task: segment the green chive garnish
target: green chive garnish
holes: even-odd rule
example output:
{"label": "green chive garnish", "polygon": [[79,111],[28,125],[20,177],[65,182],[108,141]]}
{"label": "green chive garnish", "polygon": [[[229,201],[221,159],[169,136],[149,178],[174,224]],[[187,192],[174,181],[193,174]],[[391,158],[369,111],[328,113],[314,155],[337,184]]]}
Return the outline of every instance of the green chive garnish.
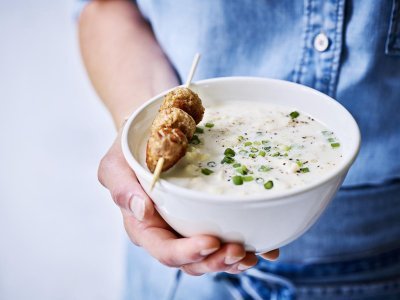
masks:
{"label": "green chive garnish", "polygon": [[198,136],[197,135],[193,135],[192,140],[191,138],[190,144],[196,145],[200,144],[201,141],[200,140]]}
{"label": "green chive garnish", "polygon": [[340,143],[331,143],[331,147],[333,148],[337,148],[340,147]]}
{"label": "green chive garnish", "polygon": [[268,141],[266,140],[264,140],[263,139],[262,144],[264,144],[264,145],[268,143]]}
{"label": "green chive garnish", "polygon": [[252,142],[248,142],[250,141],[246,142],[245,141],[244,146],[248,146],[252,145]]}
{"label": "green chive garnish", "polygon": [[236,163],[234,164],[233,165],[234,168],[238,168],[242,165],[240,163]]}
{"label": "green chive garnish", "polygon": [[244,180],[242,181],[249,182],[254,180],[253,176],[244,176],[243,179]]}
{"label": "green chive garnish", "polygon": [[290,146],[285,146],[284,149],[285,151],[289,151],[293,148]]}
{"label": "green chive garnish", "polygon": [[265,157],[266,156],[266,152],[265,151],[261,151],[257,154],[260,156]]}
{"label": "green chive garnish", "polygon": [[261,143],[260,141],[255,141],[253,144],[258,146],[262,144]]}
{"label": "green chive garnish", "polygon": [[234,176],[233,175],[232,180],[235,185],[242,185],[243,183],[243,178],[240,176]]}
{"label": "green chive garnish", "polygon": [[207,123],[206,122],[205,127],[210,128],[214,127],[214,124],[212,123]]}
{"label": "green chive garnish", "polygon": [[335,139],[333,138],[328,138],[328,142],[333,143],[335,142]]}
{"label": "green chive garnish", "polygon": [[204,133],[204,129],[200,127],[196,127],[195,132],[195,133],[199,133],[200,134]]}
{"label": "green chive garnish", "polygon": [[244,155],[245,155],[249,152],[243,149],[242,148],[239,152],[239,154]]}
{"label": "green chive garnish", "polygon": [[255,153],[259,151],[257,148],[253,147],[251,147],[250,150],[252,153]]}
{"label": "green chive garnish", "polygon": [[222,165],[223,164],[226,163],[231,164],[235,161],[234,160],[232,157],[226,156],[221,160]]}
{"label": "green chive garnish", "polygon": [[257,154],[253,153],[250,153],[249,156],[251,158],[256,158]]}
{"label": "green chive garnish", "polygon": [[309,168],[307,167],[303,168],[301,168],[298,170],[302,173],[306,173],[310,172]]}
{"label": "green chive garnish", "polygon": [[239,142],[243,141],[244,139],[244,137],[242,136],[238,136],[238,138],[237,138]]}
{"label": "green chive garnish", "polygon": [[331,131],[325,131],[327,130],[320,132],[325,136],[329,136],[333,134]]}
{"label": "green chive garnish", "polygon": [[267,172],[271,170],[271,168],[264,165],[263,165],[259,167],[258,171],[261,172]]}
{"label": "green chive garnish", "polygon": [[297,118],[299,116],[299,112],[295,111],[294,111],[290,113],[290,117],[293,119]]}
{"label": "green chive garnish", "polygon": [[296,164],[300,167],[304,166],[303,165],[303,162],[299,161],[301,160],[296,160]]}
{"label": "green chive garnish", "polygon": [[248,169],[245,165],[243,165],[235,170],[237,171],[237,172],[243,175],[247,175],[249,170]]}
{"label": "green chive garnish", "polygon": [[270,151],[271,147],[272,146],[267,146],[269,147],[264,147],[262,148],[268,152]]}
{"label": "green chive garnish", "polygon": [[224,155],[230,157],[234,157],[235,155],[235,151],[233,149],[229,148],[228,148],[224,151]]}
{"label": "green chive garnish", "polygon": [[205,175],[209,175],[215,172],[207,168],[203,168],[202,170],[201,168],[201,173]]}
{"label": "green chive garnish", "polygon": [[272,157],[276,157],[280,156],[280,153],[278,152],[274,152],[276,153],[272,154]]}
{"label": "green chive garnish", "polygon": [[270,180],[268,181],[264,184],[264,187],[265,189],[269,189],[273,188],[274,184],[273,185],[273,181]]}

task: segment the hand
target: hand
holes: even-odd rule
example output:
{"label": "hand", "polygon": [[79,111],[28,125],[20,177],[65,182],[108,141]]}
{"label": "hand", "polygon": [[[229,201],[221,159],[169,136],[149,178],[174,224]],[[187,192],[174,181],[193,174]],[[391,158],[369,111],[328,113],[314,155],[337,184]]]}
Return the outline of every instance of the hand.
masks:
{"label": "hand", "polygon": [[[155,209],[152,202],[140,185],[134,173],[126,162],[120,144],[120,136],[119,134],[113,145],[100,163],[98,174],[99,180],[110,192],[115,203],[120,207],[123,217],[126,232],[133,243],[144,248],[155,258],[163,264],[167,266],[180,268],[185,272],[191,275],[201,275],[205,273],[223,271],[235,274],[239,273],[255,265],[258,259],[254,253],[245,251],[243,245],[232,243],[222,244],[215,236],[201,235],[188,238],[183,238],[177,235],[174,231],[161,217]],[[279,249],[261,255],[265,258],[272,260],[279,256]]]}

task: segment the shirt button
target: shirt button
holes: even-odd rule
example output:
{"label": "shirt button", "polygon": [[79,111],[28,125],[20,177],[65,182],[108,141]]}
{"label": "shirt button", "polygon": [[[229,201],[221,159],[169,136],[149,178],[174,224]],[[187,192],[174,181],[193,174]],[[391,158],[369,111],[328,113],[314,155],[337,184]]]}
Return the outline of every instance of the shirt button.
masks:
{"label": "shirt button", "polygon": [[328,48],[330,43],[328,37],[323,33],[319,33],[319,34],[315,36],[313,46],[314,44],[314,47],[317,51],[322,52],[326,51]]}

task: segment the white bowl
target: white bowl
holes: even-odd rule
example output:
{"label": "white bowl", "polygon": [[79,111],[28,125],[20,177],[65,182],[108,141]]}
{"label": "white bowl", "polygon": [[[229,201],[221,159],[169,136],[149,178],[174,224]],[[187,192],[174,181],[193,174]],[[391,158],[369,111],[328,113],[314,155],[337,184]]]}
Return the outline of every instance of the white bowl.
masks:
{"label": "white bowl", "polygon": [[350,113],[340,104],[328,96],[308,87],[286,81],[249,77],[228,77],[203,80],[192,84],[191,88],[199,94],[206,108],[213,101],[246,100],[266,102],[294,107],[309,114],[335,132],[340,141],[343,157],[334,170],[311,184],[272,195],[267,192],[261,195],[236,196],[216,195],[192,190],[174,185],[161,178],[151,193],[148,188],[153,177],[144,162],[144,152],[150,126],[167,91],[151,99],[134,112],[127,121],[122,134],[122,147],[125,158],[136,174],[143,188],[155,202],[157,210],[170,226],[183,236],[191,236],[199,234],[209,234],[219,237],[223,241],[227,241],[244,243],[247,250],[259,253],[278,248],[294,240],[311,227],[322,213],[341,185],[359,150],[360,142],[359,128]]}

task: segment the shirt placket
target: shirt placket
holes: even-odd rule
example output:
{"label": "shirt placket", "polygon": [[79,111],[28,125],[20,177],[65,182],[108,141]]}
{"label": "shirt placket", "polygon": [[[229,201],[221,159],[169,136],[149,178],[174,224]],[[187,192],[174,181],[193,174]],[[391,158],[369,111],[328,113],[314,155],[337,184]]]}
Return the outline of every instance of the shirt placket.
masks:
{"label": "shirt placket", "polygon": [[293,73],[293,81],[315,88],[326,94],[333,96],[335,95],[339,69],[341,53],[342,53],[343,34],[344,12],[345,0],[330,0],[326,1],[310,0],[304,0],[304,26],[301,56]]}

